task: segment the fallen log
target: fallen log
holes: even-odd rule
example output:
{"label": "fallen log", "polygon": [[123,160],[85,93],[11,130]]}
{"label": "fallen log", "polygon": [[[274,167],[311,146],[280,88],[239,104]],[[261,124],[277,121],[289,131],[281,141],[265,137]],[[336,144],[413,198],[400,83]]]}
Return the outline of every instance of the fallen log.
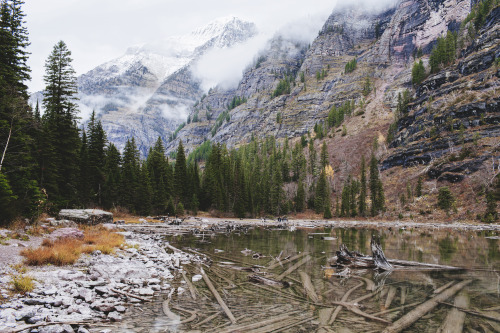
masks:
{"label": "fallen log", "polygon": [[[60,322],[54,321],[56,322],[44,322],[28,325],[24,325],[18,328],[14,329],[8,332],[15,333],[22,332],[36,328],[53,325],[77,325],[96,326],[102,326],[104,327],[102,323],[93,323],[81,321],[81,322],[75,321],[77,322],[70,322],[58,321]],[[112,326],[106,325],[106,327],[115,327],[117,326]]]}
{"label": "fallen log", "polygon": [[[363,286],[364,283],[362,281],[361,283],[352,288],[345,293],[341,299],[341,302],[346,302],[351,293],[362,286]],[[336,318],[339,312],[341,311],[342,307],[343,306],[337,306],[330,319],[328,323],[330,325],[332,325]]]}
{"label": "fallen log", "polygon": [[309,299],[315,303],[319,303],[321,301],[320,300],[317,294],[311,281],[310,276],[306,273],[302,271],[299,271],[299,275],[300,275],[305,292]]}
{"label": "fallen log", "polygon": [[462,268],[451,266],[423,263],[418,262],[394,259],[387,259],[385,256],[378,240],[373,237],[371,243],[372,256],[368,256],[355,251],[349,251],[345,244],[340,245],[339,251],[336,251],[335,262],[334,266],[341,268],[347,267],[353,269],[367,269],[369,268],[387,272],[394,270],[461,270]]}
{"label": "fallen log", "polygon": [[489,320],[497,322],[500,322],[500,318],[498,317],[488,315],[480,312],[467,309],[459,306],[455,304],[455,305],[450,303],[442,302],[438,302],[441,304],[448,306],[453,307],[463,312],[479,317]]}
{"label": "fallen log", "polygon": [[308,254],[307,256],[292,266],[287,269],[286,271],[281,274],[275,279],[280,280],[281,280],[288,275],[304,264],[308,262],[311,258]]}
{"label": "fallen log", "polygon": [[202,267],[200,267],[200,271],[203,278],[208,287],[222,308],[232,323],[234,324],[236,323],[236,319],[221,297],[220,295],[215,288],[209,278],[204,271]]}
{"label": "fallen log", "polygon": [[186,283],[187,284],[191,294],[192,298],[195,300],[197,299],[196,290],[191,281],[189,278],[187,278],[185,271],[181,271],[183,278]]}
{"label": "fallen log", "polygon": [[395,287],[391,286],[390,285],[386,301],[384,307],[386,309],[388,309],[390,306],[395,297],[397,290]]}
{"label": "fallen log", "polygon": [[[453,307],[449,312],[441,326],[437,329],[436,333],[461,332],[462,332],[465,319],[466,313],[461,311],[457,308]],[[458,307],[463,308],[467,308],[469,305],[469,301],[466,296],[461,294],[456,297],[454,303]]]}
{"label": "fallen log", "polygon": [[421,304],[399,319],[391,325],[384,330],[383,333],[395,333],[400,332],[412,325],[416,321],[439,305],[439,302],[442,302],[456,294],[459,291],[472,282],[472,280],[465,280],[447,289],[441,293],[435,296],[429,300]]}
{"label": "fallen log", "polygon": [[303,311],[294,311],[287,314],[285,314],[261,321],[253,323],[234,326],[231,326],[226,328],[219,331],[219,333],[242,332],[244,332],[261,327],[277,322],[285,320],[289,318],[293,315],[294,315],[299,313]]}
{"label": "fallen log", "polygon": [[285,281],[278,281],[268,278],[256,274],[248,276],[249,281],[266,285],[276,287],[282,288],[286,288],[290,287],[290,283]]}
{"label": "fallen log", "polygon": [[[287,262],[292,262],[308,254],[308,252],[303,252],[301,253],[296,255],[290,258],[286,259]],[[268,270],[270,270],[282,265],[282,263],[279,259],[277,262],[267,267]]]}

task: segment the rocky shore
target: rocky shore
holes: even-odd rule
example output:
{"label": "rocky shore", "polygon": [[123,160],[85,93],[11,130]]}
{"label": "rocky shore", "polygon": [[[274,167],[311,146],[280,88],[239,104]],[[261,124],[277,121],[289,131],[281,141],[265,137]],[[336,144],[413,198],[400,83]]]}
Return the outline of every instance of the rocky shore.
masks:
{"label": "rocky shore", "polygon": [[[75,265],[63,267],[48,266],[38,267],[30,267],[26,274],[35,279],[35,287],[33,291],[23,295],[10,296],[5,304],[0,305],[0,332],[110,332],[114,330],[103,327],[125,319],[131,307],[137,307],[157,296],[170,294],[176,290],[174,277],[184,265],[191,263],[200,263],[205,259],[197,255],[173,250],[165,239],[165,235],[226,233],[250,226],[269,228],[281,228],[293,231],[299,228],[319,228],[323,227],[344,228],[377,228],[477,230],[493,230],[500,231],[500,225],[494,225],[454,223],[435,223],[356,221],[290,220],[283,222],[261,219],[257,220],[207,219],[185,219],[182,223],[147,223],[118,225],[107,225],[112,228],[120,227],[127,245],[112,255],[106,255],[96,251],[89,255],[82,255]],[[9,292],[12,274],[16,273],[13,266],[3,265],[0,269],[0,294],[5,296]],[[62,323],[47,325],[45,323]]]}
{"label": "rocky shore", "polygon": [[[27,274],[36,280],[34,290],[24,295],[19,295],[9,298],[7,303],[0,305],[0,332],[37,332],[41,333],[68,332],[109,332],[113,330],[93,329],[93,324],[97,323],[121,321],[130,306],[138,306],[156,295],[169,292],[171,288],[170,282],[173,278],[175,273],[182,265],[200,260],[196,255],[188,254],[179,251],[167,254],[162,235],[148,235],[132,232],[121,232],[125,237],[127,246],[123,249],[118,249],[114,255],[106,255],[96,251],[89,255],[83,255],[74,266],[61,267],[47,266],[39,268],[31,268]],[[12,274],[16,273],[13,267],[5,266],[0,269],[0,287],[5,294],[8,290]],[[43,325],[50,322],[63,322],[68,324]]]}

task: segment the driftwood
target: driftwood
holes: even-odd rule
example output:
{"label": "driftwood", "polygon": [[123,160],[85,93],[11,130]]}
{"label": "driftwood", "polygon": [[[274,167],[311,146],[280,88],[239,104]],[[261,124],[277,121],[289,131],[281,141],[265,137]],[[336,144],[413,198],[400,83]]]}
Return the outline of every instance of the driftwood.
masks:
{"label": "driftwood", "polygon": [[275,279],[280,280],[281,280],[288,275],[304,264],[308,262],[311,258],[308,254],[307,256],[292,266],[290,267],[284,272]]}
{"label": "driftwood", "polygon": [[[100,323],[93,323],[85,322],[81,321],[83,322],[43,322],[29,325],[25,325],[8,332],[15,333],[22,332],[28,330],[34,329],[35,328],[53,325],[85,325],[89,326],[94,325],[102,326],[102,324]],[[114,326],[109,326],[112,327],[116,327]]]}
{"label": "driftwood", "polygon": [[266,285],[275,287],[284,288],[288,288],[290,285],[290,283],[285,281],[278,281],[268,278],[256,274],[248,276],[249,281]]}
{"label": "driftwood", "polygon": [[380,245],[380,242],[378,238],[372,237],[371,242],[371,246],[372,256],[375,266],[379,269],[385,271],[389,271],[393,270],[393,266],[388,262]]}
{"label": "driftwood", "polygon": [[390,286],[389,289],[387,296],[387,298],[384,306],[387,310],[389,308],[391,304],[395,297],[397,291],[396,287],[392,286]]}
{"label": "driftwood", "polygon": [[217,312],[201,321],[192,326],[194,328],[198,327],[214,319],[220,315],[221,311],[217,311]]}
{"label": "driftwood", "polygon": [[456,283],[456,281],[451,281],[447,283],[439,288],[438,288],[434,290],[434,294],[438,294],[440,293],[451,286],[452,285]]}
{"label": "driftwood", "polygon": [[[437,329],[436,333],[461,332],[462,332],[466,313],[461,311],[457,308],[453,307],[449,312],[441,326]],[[455,299],[454,304],[458,307],[463,308],[467,308],[469,305],[469,301],[467,296],[460,294]]]}
{"label": "driftwood", "polygon": [[[351,293],[353,292],[360,287],[363,286],[363,283],[360,283],[346,292],[341,299],[341,302],[346,302]],[[341,311],[342,307],[343,306],[337,306],[328,323],[330,325],[332,325],[336,318],[339,312]]]}
{"label": "driftwood", "polygon": [[299,313],[303,311],[294,311],[284,315],[276,316],[272,318],[249,324],[238,325],[236,326],[231,326],[225,329],[220,330],[219,332],[221,333],[240,332],[244,332],[261,327],[277,322],[285,320],[289,318],[293,315],[294,315]]}
{"label": "driftwood", "polygon": [[310,276],[306,273],[300,270],[299,274],[301,278],[306,294],[312,302],[319,303],[320,300],[317,294],[311,281]]}
{"label": "driftwood", "polygon": [[234,324],[236,323],[236,319],[221,297],[220,295],[215,288],[209,278],[204,271],[202,267],[200,267],[200,271],[203,278],[208,287],[222,308],[232,323]]}
{"label": "driftwood", "polygon": [[435,296],[431,299],[421,304],[399,319],[391,325],[384,330],[383,333],[395,333],[400,332],[407,328],[423,316],[438,306],[439,302],[442,302],[456,294],[459,291],[472,282],[472,280],[465,280],[447,289],[441,293]]}
{"label": "driftwood", "polygon": [[189,289],[192,297],[195,301],[197,299],[196,290],[191,281],[189,278],[187,278],[185,271],[182,271],[181,273],[183,277],[184,280],[188,286]]}
{"label": "driftwood", "polygon": [[[296,260],[308,254],[308,252],[303,252],[301,253],[296,255],[290,258],[286,259],[288,263]],[[276,263],[270,265],[267,269],[270,270],[282,265],[282,263],[279,259]],[[279,258],[278,256],[277,258]]]}
{"label": "driftwood", "polygon": [[461,307],[456,304],[452,304],[444,302],[438,302],[441,304],[456,308],[457,309],[468,314],[470,314],[479,317],[489,320],[497,322],[500,322],[500,318],[498,317],[491,316],[480,312],[471,310]]}
{"label": "driftwood", "polygon": [[366,269],[370,268],[388,272],[395,270],[460,270],[461,268],[457,267],[442,265],[423,263],[418,262],[394,259],[387,259],[385,256],[378,240],[373,237],[371,243],[372,256],[368,256],[355,251],[349,251],[345,244],[341,244],[339,251],[336,252],[335,265],[340,268],[347,267],[353,269]]}
{"label": "driftwood", "polygon": [[131,298],[135,298],[146,302],[151,302],[152,300],[132,294],[128,293],[112,288],[110,288],[111,291],[117,293]]}
{"label": "driftwood", "polygon": [[385,310],[375,313],[371,314],[374,316],[377,316],[402,310],[406,308],[415,306],[420,304],[423,302],[417,302],[409,304],[400,306],[400,307],[393,308]]}

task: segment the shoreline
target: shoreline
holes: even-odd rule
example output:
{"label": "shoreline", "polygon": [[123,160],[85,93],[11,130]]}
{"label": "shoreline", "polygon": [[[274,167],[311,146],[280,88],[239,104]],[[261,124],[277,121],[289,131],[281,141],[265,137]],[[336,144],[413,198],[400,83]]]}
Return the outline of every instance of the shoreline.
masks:
{"label": "shoreline", "polygon": [[[60,267],[52,266],[29,267],[26,274],[36,279],[35,289],[25,295],[16,294],[0,305],[0,332],[10,332],[46,322],[72,322],[74,328],[64,324],[38,327],[38,332],[54,332],[48,328],[58,327],[60,332],[112,332],[102,328],[109,324],[122,320],[128,309],[141,304],[157,296],[165,295],[172,291],[175,277],[185,264],[204,261],[199,255],[176,250],[169,254],[165,249],[170,246],[163,236],[203,232],[223,233],[247,226],[287,229],[291,231],[296,229],[323,228],[390,228],[431,230],[436,229],[449,229],[457,231],[500,231],[500,224],[438,223],[371,221],[306,220],[302,219],[282,221],[255,219],[198,218],[186,218],[180,225],[173,225],[163,222],[113,225],[119,233],[125,236],[127,246],[112,255],[107,255],[97,252],[83,256],[73,265]],[[5,265],[0,270],[0,289],[4,292],[9,288],[10,276],[17,273],[12,266]],[[7,246],[1,244],[0,251]],[[102,327],[95,330],[93,326]]]}

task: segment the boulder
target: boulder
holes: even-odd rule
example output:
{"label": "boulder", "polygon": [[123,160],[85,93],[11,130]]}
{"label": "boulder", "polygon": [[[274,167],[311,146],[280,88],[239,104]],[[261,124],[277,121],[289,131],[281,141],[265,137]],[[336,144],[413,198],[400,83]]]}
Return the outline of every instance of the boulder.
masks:
{"label": "boulder", "polygon": [[113,214],[102,210],[94,209],[64,209],[59,212],[58,219],[65,219],[73,221],[77,223],[92,225],[108,223],[113,223]]}
{"label": "boulder", "polygon": [[51,233],[49,237],[52,239],[75,238],[78,239],[83,239],[84,235],[83,231],[80,230],[76,228],[60,228]]}

